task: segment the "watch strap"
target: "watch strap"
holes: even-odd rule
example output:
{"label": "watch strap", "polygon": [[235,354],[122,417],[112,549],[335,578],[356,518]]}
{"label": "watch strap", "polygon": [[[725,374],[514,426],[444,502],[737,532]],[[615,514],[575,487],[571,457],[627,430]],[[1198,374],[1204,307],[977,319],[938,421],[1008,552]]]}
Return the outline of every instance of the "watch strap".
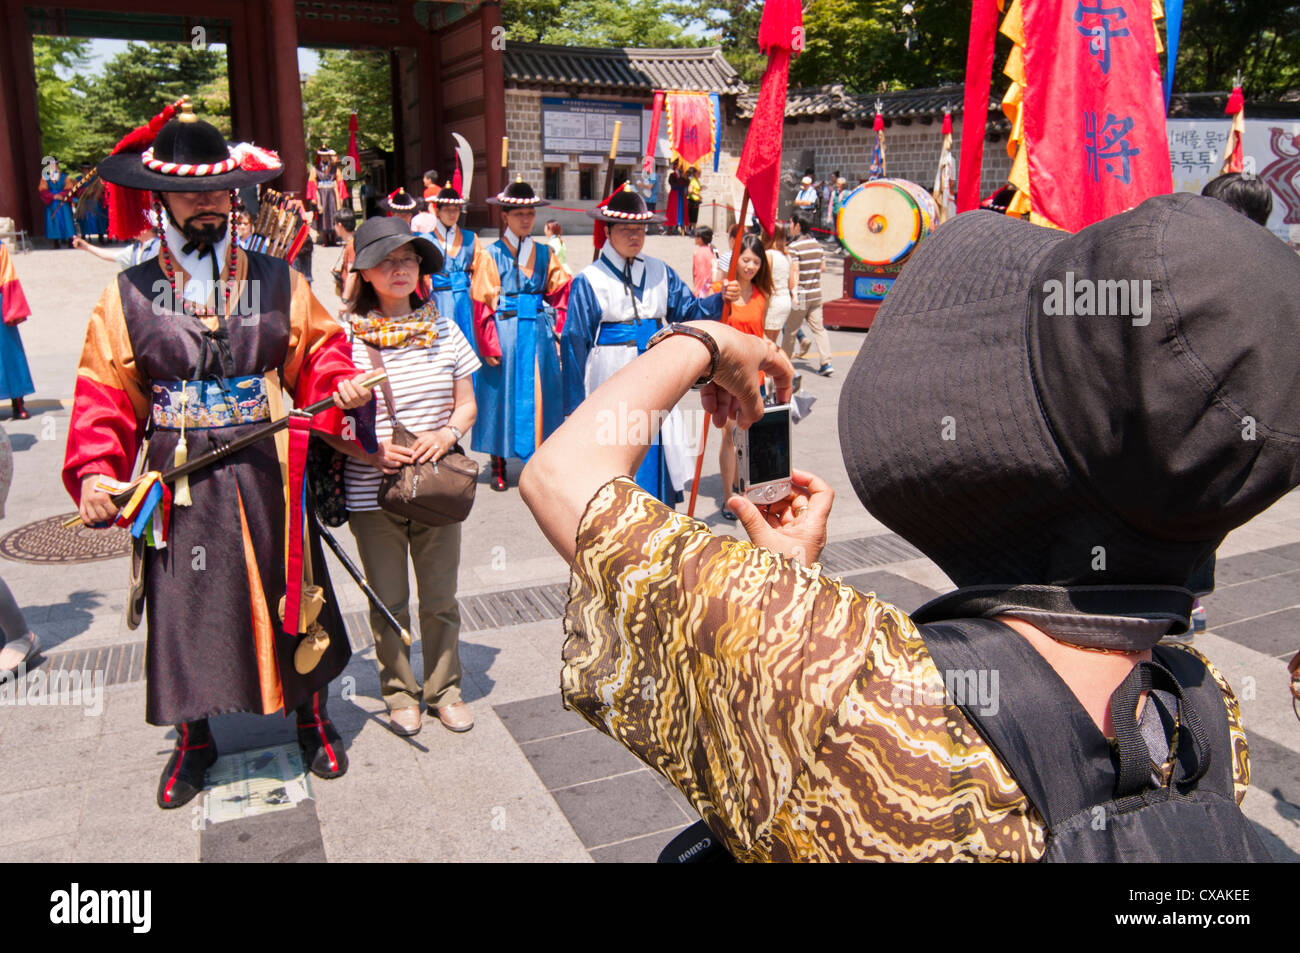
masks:
{"label": "watch strap", "polygon": [[720,361],[720,351],[713,337],[701,329],[687,325],[674,323],[667,326],[651,337],[647,343],[646,351],[670,337],[678,335],[688,336],[700,341],[708,348],[710,355],[710,364],[707,373],[698,379],[692,387],[698,388],[712,382]]}

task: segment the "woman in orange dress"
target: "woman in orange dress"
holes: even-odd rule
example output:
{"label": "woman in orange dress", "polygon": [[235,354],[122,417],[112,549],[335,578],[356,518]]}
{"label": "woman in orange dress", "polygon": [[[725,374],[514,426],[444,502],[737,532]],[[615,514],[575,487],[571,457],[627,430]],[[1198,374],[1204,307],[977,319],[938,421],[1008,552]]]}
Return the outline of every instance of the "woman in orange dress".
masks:
{"label": "woman in orange dress", "polygon": [[[736,269],[736,279],[740,287],[740,296],[724,314],[723,322],[746,333],[764,338],[764,319],[773,290],[771,271],[762,241],[757,235],[746,234],[741,241],[741,250]],[[735,486],[737,468],[733,438],[734,422],[728,421],[723,430],[720,453],[720,468],[722,479],[722,497],[719,504],[722,516],[729,520],[736,520],[736,515],[726,507],[726,499],[737,490]]]}

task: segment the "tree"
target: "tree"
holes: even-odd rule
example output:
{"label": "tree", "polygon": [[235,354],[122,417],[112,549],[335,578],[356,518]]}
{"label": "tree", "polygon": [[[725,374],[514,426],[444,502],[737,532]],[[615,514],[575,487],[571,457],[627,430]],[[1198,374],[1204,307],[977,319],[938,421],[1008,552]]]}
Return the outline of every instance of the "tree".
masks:
{"label": "tree", "polygon": [[98,158],[87,141],[83,90],[76,76],[87,65],[90,48],[89,40],[49,36],[34,36],[33,45],[42,154],[58,157],[64,169],[75,170],[81,161],[94,161]]}
{"label": "tree", "polygon": [[198,113],[228,136],[231,132],[225,55],[211,49],[194,49],[190,44],[152,42],[145,44],[129,43],[127,49],[109,60],[102,74],[88,83],[84,105],[88,128],[88,139],[93,146],[96,158],[106,155],[127,132],[152,118],[166,105],[185,95],[190,96]]}
{"label": "tree", "polygon": [[686,28],[700,19],[699,8],[679,0],[535,0],[504,0],[502,12],[503,22],[507,30],[507,40],[579,46],[673,48],[705,46],[708,38],[687,33]]}
{"label": "tree", "polygon": [[809,0],[805,10],[806,49],[791,65],[791,84],[810,86],[841,82],[850,92],[864,93],[885,89],[923,88],[963,82],[971,4],[955,0],[914,0],[912,15],[904,15],[901,3],[878,0]]}
{"label": "tree", "polygon": [[1245,93],[1251,97],[1276,98],[1300,87],[1300,4],[1283,0],[1202,0],[1184,7],[1181,39],[1174,79],[1176,91],[1218,91],[1230,89],[1238,69],[1243,73]]}
{"label": "tree", "polygon": [[762,4],[747,0],[712,0],[708,9],[702,11],[700,15],[708,30],[712,32],[728,61],[737,71],[745,83],[758,84],[768,61],[757,48],[757,37],[763,9]]}
{"label": "tree", "polygon": [[388,153],[393,152],[392,101],[389,55],[385,50],[359,50],[353,51],[321,50],[319,68],[307,81],[303,91],[304,123],[309,156],[323,141],[342,156],[347,154],[350,113],[355,110],[358,115],[358,146]]}

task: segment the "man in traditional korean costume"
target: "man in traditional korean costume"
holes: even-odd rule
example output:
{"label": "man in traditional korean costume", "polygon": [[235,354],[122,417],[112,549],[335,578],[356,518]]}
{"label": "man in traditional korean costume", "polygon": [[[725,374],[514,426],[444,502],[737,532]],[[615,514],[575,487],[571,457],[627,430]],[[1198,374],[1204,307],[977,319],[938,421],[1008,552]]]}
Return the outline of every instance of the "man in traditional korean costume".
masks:
{"label": "man in traditional korean costume", "polygon": [[287,485],[275,440],[258,441],[175,484],[176,506],[164,493],[151,519],[143,510],[132,528],[143,532],[136,554],[148,627],[146,721],[176,727],[178,741],[158,783],[157,802],[162,808],[177,808],[198,794],[217,755],[207,718],[222,713],[295,711],[304,764],[322,778],[338,777],[348,766],[341,739],[326,715],[326,686],[347,665],[350,649],[308,509],[304,511],[301,469],[309,427],[373,441],[373,404],[361,386],[344,332],[314,297],[302,277],[281,260],[236,248],[230,221],[233,190],[280,175],[278,156],[243,144],[230,148],[217,128],[196,119],[186,101],[143,153],[120,151],[99,164],[100,175],[119,191],[109,202],[120,209],[151,194],[159,214],[159,256],[124,270],[105,290],[91,316],[79,369],[62,480],[88,525],[104,525],[119,512],[101,485],[105,477],[127,482],[140,453],[144,472],[159,472],[227,443],[280,414],[281,384],[299,408],[333,395],[337,407],[309,419],[295,418],[288,432]]}
{"label": "man in traditional korean costume", "polygon": [[[608,239],[594,261],[575,276],[570,287],[567,316],[562,335],[565,415],[571,414],[590,392],[645,350],[648,340],[667,323],[720,318],[724,294],[698,299],[675,271],[660,259],[640,255],[649,223],[663,220],[648,209],[643,198],[628,186],[612,195],[608,203],[587,213],[608,229]],[[692,475],[694,461],[680,409],[675,409],[664,420],[662,428],[635,477],[638,484],[670,506],[679,501],[682,488]],[[733,281],[726,293],[733,299],[739,290]]]}

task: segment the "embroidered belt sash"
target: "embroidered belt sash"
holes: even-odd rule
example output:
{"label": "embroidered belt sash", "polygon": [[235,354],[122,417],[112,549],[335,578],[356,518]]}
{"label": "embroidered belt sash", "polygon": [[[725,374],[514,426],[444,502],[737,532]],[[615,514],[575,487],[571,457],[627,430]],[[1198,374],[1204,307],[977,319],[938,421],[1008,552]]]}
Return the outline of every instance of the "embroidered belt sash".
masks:
{"label": "embroidered belt sash", "polygon": [[271,413],[263,376],[258,375],[188,381],[154,381],[152,387],[152,417],[155,428],[163,430],[180,430],[183,422],[186,430],[220,428],[262,422],[271,420]]}

